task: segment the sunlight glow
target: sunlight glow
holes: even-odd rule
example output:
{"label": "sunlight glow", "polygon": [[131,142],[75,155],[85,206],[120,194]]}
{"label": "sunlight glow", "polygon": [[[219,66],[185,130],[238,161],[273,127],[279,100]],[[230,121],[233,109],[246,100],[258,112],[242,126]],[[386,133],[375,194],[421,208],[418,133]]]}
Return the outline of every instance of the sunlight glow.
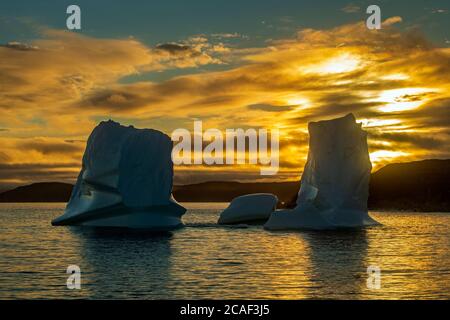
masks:
{"label": "sunlight glow", "polygon": [[383,150],[377,150],[379,151],[371,152],[370,155],[370,159],[373,164],[376,164],[380,162],[387,161],[385,160],[391,161],[392,159],[408,155],[407,153],[395,151]]}
{"label": "sunlight glow", "polygon": [[383,91],[377,100],[386,103],[386,104],[379,108],[380,111],[385,112],[391,112],[411,110],[417,108],[425,102],[427,93],[431,93],[430,90],[422,88],[406,88],[402,89],[398,89]]}
{"label": "sunlight glow", "polygon": [[353,71],[357,69],[362,65],[360,57],[354,54],[346,53],[330,59],[319,65],[314,65],[310,67],[303,68],[299,70],[307,73],[332,74],[347,73]]}
{"label": "sunlight glow", "polygon": [[408,80],[410,77],[408,75],[401,73],[394,73],[396,74],[392,74],[381,77],[382,80],[388,80],[397,81]]}
{"label": "sunlight glow", "polygon": [[401,121],[396,119],[362,119],[357,122],[361,122],[363,127],[368,128],[378,127],[389,126],[397,125],[401,123]]}
{"label": "sunlight glow", "polygon": [[285,101],[288,105],[293,106],[298,106],[295,110],[303,109],[307,108],[311,106],[311,101],[308,99],[304,97],[297,95],[290,95],[285,98]]}

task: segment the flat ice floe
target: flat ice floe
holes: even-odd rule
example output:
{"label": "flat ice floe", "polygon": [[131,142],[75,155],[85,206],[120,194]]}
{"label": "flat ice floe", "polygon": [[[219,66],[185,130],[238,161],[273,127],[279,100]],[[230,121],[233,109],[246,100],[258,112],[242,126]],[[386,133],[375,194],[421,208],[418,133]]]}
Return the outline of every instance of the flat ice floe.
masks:
{"label": "flat ice floe", "polygon": [[308,159],[302,175],[301,185],[297,200],[297,206],[291,210],[279,210],[272,214],[264,227],[271,230],[298,229],[330,229],[346,227],[361,227],[379,224],[368,215],[367,201],[368,197],[370,173],[372,168],[369,156],[367,141],[367,133],[361,129],[361,125],[357,123],[352,113],[344,117],[332,120],[309,123],[309,131],[310,137]]}
{"label": "flat ice floe", "polygon": [[81,171],[64,214],[52,222],[53,225],[72,225],[138,228],[160,230],[169,230],[182,225],[181,217],[187,211],[172,198],[173,174],[173,165],[171,157],[172,141],[168,136],[158,131],[150,129],[137,129],[131,126],[126,127],[110,120],[99,124],[90,135],[83,158]]}
{"label": "flat ice floe", "polygon": [[251,194],[238,197],[232,200],[230,204],[221,214],[218,221],[219,224],[233,224],[246,223],[265,222],[276,208],[278,199],[275,195],[266,193],[259,193],[257,194]]}

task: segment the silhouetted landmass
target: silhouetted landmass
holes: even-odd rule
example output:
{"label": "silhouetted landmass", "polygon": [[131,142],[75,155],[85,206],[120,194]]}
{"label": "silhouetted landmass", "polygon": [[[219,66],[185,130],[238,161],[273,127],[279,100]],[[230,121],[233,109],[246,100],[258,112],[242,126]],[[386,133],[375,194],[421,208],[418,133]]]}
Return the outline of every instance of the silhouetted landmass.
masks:
{"label": "silhouetted landmass", "polygon": [[35,183],[30,185],[22,186],[16,188],[12,190],[0,193],[0,202],[67,202],[69,199],[72,191],[73,185],[65,183],[53,182],[45,182],[41,183]]}
{"label": "silhouetted landmass", "polygon": [[[279,196],[280,202],[285,202],[290,200],[297,194],[299,186],[298,182],[260,183],[219,182],[206,182],[204,183],[180,186],[174,186],[173,191],[174,197],[181,202],[228,202],[238,196],[250,193],[270,192]],[[68,202],[72,191],[73,185],[65,183],[47,182],[49,183],[37,183],[25,186],[22,186],[12,190],[0,193],[0,202]]]}
{"label": "silhouetted landmass", "polygon": [[[404,210],[421,211],[450,212],[450,160],[426,160],[415,162],[388,165],[372,174],[370,186],[369,209],[374,210]],[[175,186],[173,192],[175,198],[181,202],[228,202],[240,195],[265,192],[277,195],[280,201],[279,207],[294,207],[299,187],[299,182],[259,183],[246,183],[218,181],[180,186]],[[69,183],[37,183],[0,193],[0,202],[68,202],[73,186]]]}
{"label": "silhouetted landmass", "polygon": [[182,202],[228,202],[239,196],[252,193],[271,193],[276,194],[281,204],[282,203],[288,202],[294,198],[298,192],[299,188],[299,182],[260,183],[219,182],[208,182],[190,185],[180,186],[175,186],[173,193],[176,200]]}
{"label": "silhouetted landmass", "polygon": [[369,204],[369,208],[374,209],[390,209],[445,212],[450,212],[450,160],[426,160],[414,162],[397,164],[389,164],[371,175]]}

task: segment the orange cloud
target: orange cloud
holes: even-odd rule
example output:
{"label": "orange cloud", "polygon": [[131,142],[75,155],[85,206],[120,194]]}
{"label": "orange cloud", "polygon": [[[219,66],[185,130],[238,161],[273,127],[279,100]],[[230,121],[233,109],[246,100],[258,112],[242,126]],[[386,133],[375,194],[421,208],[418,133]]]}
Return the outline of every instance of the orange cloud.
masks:
{"label": "orange cloud", "polygon": [[[395,17],[385,20],[382,30],[368,31],[363,23],[349,24],[326,30],[302,29],[295,38],[271,41],[263,48],[231,49],[222,44],[210,44],[206,36],[194,36],[182,42],[161,44],[151,48],[134,39],[97,39],[59,31],[47,31],[48,38],[35,41],[30,45],[12,44],[0,47],[0,80],[7,85],[0,87],[0,127],[9,130],[0,132],[3,147],[0,161],[11,166],[30,161],[34,164],[70,162],[82,151],[66,148],[65,140],[84,140],[99,120],[111,118],[141,127],[152,127],[168,132],[180,127],[191,128],[193,119],[200,117],[206,128],[278,127],[281,131],[281,164],[280,179],[298,178],[307,153],[307,122],[334,117],[353,112],[369,132],[369,145],[376,168],[387,162],[413,160],[432,157],[449,157],[450,121],[448,114],[450,103],[450,50],[436,47],[417,31],[401,32],[395,26],[402,18]],[[226,71],[201,71],[159,82],[143,81],[125,84],[120,82],[121,78],[134,74],[212,64],[222,64],[233,61]],[[220,169],[225,177],[229,168],[206,168],[196,168],[198,176],[207,177],[210,171],[217,175]],[[241,179],[257,178],[258,169],[242,168]],[[178,177],[186,176],[193,168],[177,168]],[[236,171],[232,170],[228,177],[234,180]],[[44,155],[50,157],[46,163]]]}

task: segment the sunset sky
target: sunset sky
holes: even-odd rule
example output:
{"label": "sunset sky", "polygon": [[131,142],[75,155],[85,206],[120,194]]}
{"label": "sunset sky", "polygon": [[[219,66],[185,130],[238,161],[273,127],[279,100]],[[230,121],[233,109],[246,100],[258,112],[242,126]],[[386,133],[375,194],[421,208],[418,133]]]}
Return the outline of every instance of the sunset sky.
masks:
{"label": "sunset sky", "polygon": [[[193,120],[203,120],[203,128],[278,128],[280,132],[280,173],[274,177],[260,176],[259,168],[219,166],[213,167],[197,166],[176,168],[175,183],[182,184],[208,180],[275,181],[299,179],[307,155],[308,143],[307,122],[333,118],[352,112],[369,133],[369,147],[375,171],[386,163],[433,158],[450,158],[450,1],[376,1],[382,10],[383,30],[368,30],[365,25],[367,5],[376,3],[369,1],[253,1],[115,1],[0,1],[0,190],[28,183],[42,181],[74,181],[79,170],[87,137],[99,121],[111,119],[140,128],[154,128],[169,134],[176,128],[193,129]],[[77,3],[82,9],[82,31],[66,31],[66,7]]]}

